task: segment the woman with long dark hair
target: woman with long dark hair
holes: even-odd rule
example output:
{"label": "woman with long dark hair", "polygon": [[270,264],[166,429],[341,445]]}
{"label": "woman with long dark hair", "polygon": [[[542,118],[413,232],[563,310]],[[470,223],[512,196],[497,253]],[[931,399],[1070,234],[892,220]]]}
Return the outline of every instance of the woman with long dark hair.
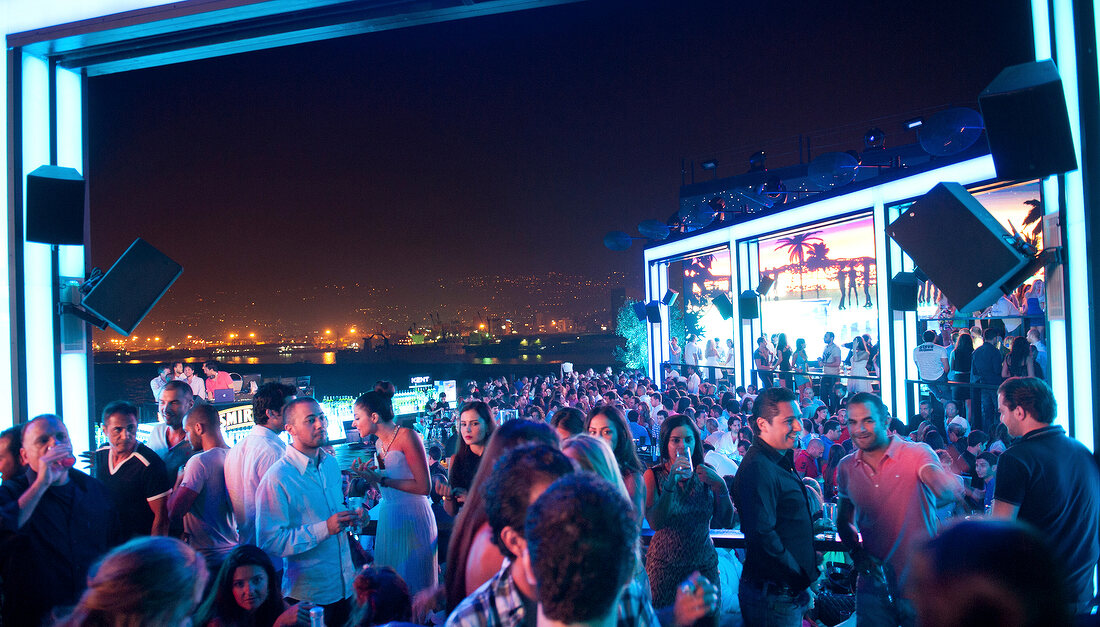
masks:
{"label": "woman with long dark hair", "polygon": [[208,594],[196,613],[196,624],[211,627],[272,627],[287,608],[282,596],[275,570],[269,557],[261,550],[254,546],[245,544],[237,547],[226,557]]}
{"label": "woman with long dark hair", "polygon": [[788,343],[785,332],[777,335],[776,346],[776,354],[779,360],[778,365],[780,372],[780,379],[786,389],[793,389],[794,385],[793,378],[791,374],[792,368],[791,360],[793,351]]}
{"label": "woman with long dark hair", "polygon": [[948,381],[960,384],[954,387],[952,395],[958,408],[965,406],[965,417],[969,419],[971,415],[971,390],[969,386],[971,379],[972,358],[974,351],[973,337],[968,333],[962,331],[956,340],[955,346],[952,352]]}
{"label": "woman with long dark hair", "polygon": [[1002,377],[1006,379],[1010,377],[1036,377],[1035,361],[1026,338],[1018,336],[1012,339],[1011,348],[1002,365]]}
{"label": "woman with long dark hair", "polygon": [[438,565],[436,546],[438,532],[428,496],[430,489],[430,474],[424,445],[417,431],[402,427],[394,421],[391,395],[377,389],[358,397],[353,407],[354,425],[364,440],[370,435],[376,435],[376,450],[385,468],[370,468],[356,462],[351,469],[370,483],[379,485],[382,497],[377,510],[377,537],[381,540],[375,544],[375,566],[392,566],[402,577],[414,593],[436,585]]}
{"label": "woman with long dark hair", "polygon": [[704,463],[699,430],[687,416],[678,414],[668,417],[661,430],[659,447],[660,463],[645,472],[644,479],[648,495],[646,517],[654,533],[647,552],[646,568],[651,584],[654,607],[667,607],[674,602],[678,585],[697,570],[717,586],[720,582],[718,570],[718,556],[710,536],[710,528],[727,528],[733,523],[733,507],[725,482],[714,470]]}
{"label": "woman with long dark hair", "polygon": [[613,405],[601,405],[590,412],[586,419],[585,430],[588,434],[604,439],[613,451],[625,484],[639,517],[645,515],[646,487],[642,477],[644,467],[639,459],[629,426],[621,411]]}
{"label": "woman with long dark hair", "polygon": [[[862,336],[856,336],[853,340],[852,346],[851,367],[850,374],[859,377],[869,377],[869,366],[870,352]],[[868,379],[862,379],[854,378],[849,380],[848,390],[850,395],[862,392],[872,392],[872,382]]]}
{"label": "woman with long dark hair", "polygon": [[450,516],[455,516],[464,504],[474,477],[477,472],[485,447],[497,425],[493,418],[488,404],[483,401],[468,401],[460,407],[457,424],[459,436],[456,453],[448,460],[448,483],[437,486],[437,491],[443,499],[444,508]]}
{"label": "woman with long dark hair", "polygon": [[806,340],[803,338],[797,338],[795,346],[795,350],[792,355],[792,369],[795,373],[793,379],[795,387],[800,395],[805,388],[812,387],[812,381],[806,374],[808,367],[808,358],[806,350]]}
{"label": "woman with long dark hair", "polygon": [[466,504],[455,520],[445,566],[444,582],[446,595],[446,610],[453,610],[462,600],[495,574],[503,563],[503,555],[493,542],[481,487],[486,482],[495,462],[508,451],[526,443],[539,443],[559,447],[559,438],[546,422],[535,422],[527,420],[510,420],[496,429],[483,454],[481,463],[471,485]]}

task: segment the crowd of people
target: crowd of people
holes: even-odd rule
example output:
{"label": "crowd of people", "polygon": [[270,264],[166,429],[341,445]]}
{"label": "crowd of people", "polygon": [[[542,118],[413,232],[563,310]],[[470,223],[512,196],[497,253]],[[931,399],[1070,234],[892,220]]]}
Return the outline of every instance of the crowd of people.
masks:
{"label": "crowd of people", "polygon": [[[95,454],[90,475],[78,470],[63,422],[44,415],[0,434],[0,580],[4,624],[123,625],[307,625],[315,613],[328,625],[432,624],[465,625],[719,625],[727,616],[712,529],[740,528],[746,541],[736,595],[745,625],[797,625],[816,616],[810,600],[824,579],[814,534],[833,527],[859,574],[854,596],[859,625],[971,625],[974,611],[988,624],[1011,624],[991,617],[1012,616],[1022,625],[1067,625],[1093,603],[1092,576],[1100,555],[1100,476],[1094,456],[1055,425],[1054,397],[1041,377],[1010,377],[995,390],[1001,426],[991,435],[971,427],[955,403],[926,402],[906,424],[871,391],[833,388],[791,377],[788,385],[736,387],[728,378],[702,381],[694,391],[678,372],[661,381],[609,369],[540,377],[498,378],[461,387],[451,441],[433,442],[393,415],[393,385],[383,381],[355,400],[353,426],[368,445],[343,469],[326,439],[327,419],[320,403],[281,383],[264,383],[253,396],[253,431],[229,449],[216,412],[183,380],[167,380],[157,396],[160,420],[145,443],[137,441],[138,408],[121,401],[106,406],[100,424],[109,444]],[[1028,555],[1026,570],[1005,554]]]}

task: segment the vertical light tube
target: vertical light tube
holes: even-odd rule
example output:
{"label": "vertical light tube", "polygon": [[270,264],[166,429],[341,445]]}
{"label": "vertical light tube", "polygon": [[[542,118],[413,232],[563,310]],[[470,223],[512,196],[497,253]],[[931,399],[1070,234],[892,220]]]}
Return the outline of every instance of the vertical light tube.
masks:
{"label": "vertical light tube", "polygon": [[[50,245],[24,241],[22,243],[24,253],[23,282],[24,302],[27,409],[29,417],[44,413],[56,413],[55,392],[55,355],[53,329],[54,318],[53,303],[56,287],[53,277]],[[50,163],[49,80],[48,64],[44,59],[24,53],[22,57],[22,150],[23,166],[21,175],[25,181],[28,174],[39,166]],[[24,185],[23,210],[18,213],[26,220],[26,189]]]}
{"label": "vertical light tube", "polygon": [[[58,67],[55,71],[56,91],[56,133],[57,165],[73,168],[83,173],[82,77],[80,73]],[[92,424],[89,403],[87,347],[83,345],[79,349],[63,350],[61,355],[62,411],[75,451],[80,452],[93,448],[90,430]],[[84,246],[59,246],[59,267],[61,277],[82,281],[85,275]]]}
{"label": "vertical light tube", "polygon": [[[10,281],[8,216],[14,215],[15,209],[8,206],[9,190],[7,150],[4,150],[4,163],[0,170],[0,205],[4,210],[5,219],[0,219],[0,430],[13,425],[14,403],[15,396],[12,389],[13,375],[12,367],[16,357],[12,350],[12,326],[10,317],[11,305],[11,288]],[[0,127],[5,138],[11,138],[11,130],[8,125],[7,97],[0,97]],[[0,64],[0,84],[8,85],[8,63],[6,57]]]}
{"label": "vertical light tube", "polygon": [[[890,308],[887,300],[888,278],[884,280],[883,273],[887,272],[888,265],[887,261],[886,215],[881,193],[875,193],[873,210],[873,225],[875,241],[876,275],[876,294],[878,314],[878,326],[876,338],[881,348],[884,336],[888,335],[890,320]],[[889,359],[882,359],[881,354],[879,358],[880,397],[888,403],[893,402],[893,411],[900,416],[896,397],[893,377],[894,369]]]}
{"label": "vertical light tube", "polygon": [[[1093,409],[1091,370],[1087,365],[1092,363],[1092,335],[1090,306],[1088,244],[1082,171],[1078,169],[1063,175],[1066,217],[1065,232],[1066,265],[1069,297],[1067,319],[1071,321],[1069,330],[1074,362],[1085,367],[1068,369],[1074,380],[1071,386],[1074,390],[1072,415],[1074,420],[1073,436],[1092,450],[1094,442]],[[1078,163],[1082,163],[1080,116],[1073,8],[1071,2],[1055,2],[1053,17],[1055,32],[1055,53],[1069,115],[1070,127]]]}

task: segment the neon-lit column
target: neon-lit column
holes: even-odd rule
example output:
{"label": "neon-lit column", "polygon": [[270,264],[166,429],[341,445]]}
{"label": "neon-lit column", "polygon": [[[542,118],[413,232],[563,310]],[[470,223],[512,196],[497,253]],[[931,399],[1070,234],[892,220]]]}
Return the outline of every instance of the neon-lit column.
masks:
{"label": "neon-lit column", "polygon": [[[875,194],[873,213],[875,241],[876,271],[875,297],[878,304],[878,329],[877,338],[880,348],[887,344],[888,330],[890,322],[890,309],[888,301],[888,277],[883,275],[888,272],[886,230],[887,223],[884,205],[881,194]],[[897,416],[901,417],[898,398],[895,394],[894,369],[890,358],[883,359],[880,353],[879,360],[880,397],[888,403],[893,403],[891,408]]]}
{"label": "neon-lit column", "polygon": [[[88,360],[86,334],[89,328],[84,322],[64,321],[64,330],[70,330],[75,337],[69,337],[63,332],[63,343],[60,357],[62,406],[61,413],[70,432],[70,438],[78,452],[93,448],[90,430],[90,416],[88,380]],[[83,173],[85,169],[83,162],[82,76],[79,72],[58,68],[55,72],[57,165],[73,168]],[[59,246],[59,270],[62,280],[79,284],[85,277],[85,246]]]}
{"label": "neon-lit column", "polygon": [[[23,355],[25,359],[27,400],[27,418],[44,413],[56,413],[55,390],[55,371],[56,365],[53,329],[54,318],[53,303],[55,290],[50,245],[25,241],[20,242],[23,248],[23,311],[25,330]],[[20,174],[24,182],[28,174],[39,166],[50,163],[49,72],[47,60],[24,53],[22,57],[22,170]],[[23,209],[20,213],[26,223],[26,192],[24,184]]]}

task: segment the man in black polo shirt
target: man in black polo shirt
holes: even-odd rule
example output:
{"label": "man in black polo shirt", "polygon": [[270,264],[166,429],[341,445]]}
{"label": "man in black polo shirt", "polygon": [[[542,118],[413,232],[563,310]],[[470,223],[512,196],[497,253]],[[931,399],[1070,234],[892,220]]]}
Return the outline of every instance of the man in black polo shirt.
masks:
{"label": "man in black polo shirt", "polygon": [[168,529],[167,498],[172,489],[163,460],[151,449],[137,440],[138,409],[126,401],[115,401],[108,404],[103,412],[102,429],[108,440],[108,445],[96,450],[95,476],[106,486],[119,513],[121,538],[126,540],[139,535],[167,535]]}
{"label": "man in black polo shirt", "polygon": [[1011,435],[1018,438],[1000,457],[997,469],[992,510],[993,517],[1023,520],[1032,525],[1046,536],[1058,562],[1064,565],[1076,614],[1084,613],[1093,595],[1092,578],[1100,556],[1100,473],[1096,460],[1080,442],[1067,437],[1062,427],[1052,425],[1057,410],[1051,390],[1041,378],[1019,377],[1006,380],[997,391],[1001,418]]}
{"label": "man in black polo shirt", "polygon": [[750,424],[755,436],[734,480],[733,498],[741,519],[746,542],[746,558],[739,589],[741,610],[746,625],[772,625],[778,627],[799,627],[809,604],[808,587],[819,575],[813,543],[812,511],[809,498],[799,476],[794,471],[791,451],[801,430],[796,395],[792,390],[780,387],[765,389],[756,399]]}

